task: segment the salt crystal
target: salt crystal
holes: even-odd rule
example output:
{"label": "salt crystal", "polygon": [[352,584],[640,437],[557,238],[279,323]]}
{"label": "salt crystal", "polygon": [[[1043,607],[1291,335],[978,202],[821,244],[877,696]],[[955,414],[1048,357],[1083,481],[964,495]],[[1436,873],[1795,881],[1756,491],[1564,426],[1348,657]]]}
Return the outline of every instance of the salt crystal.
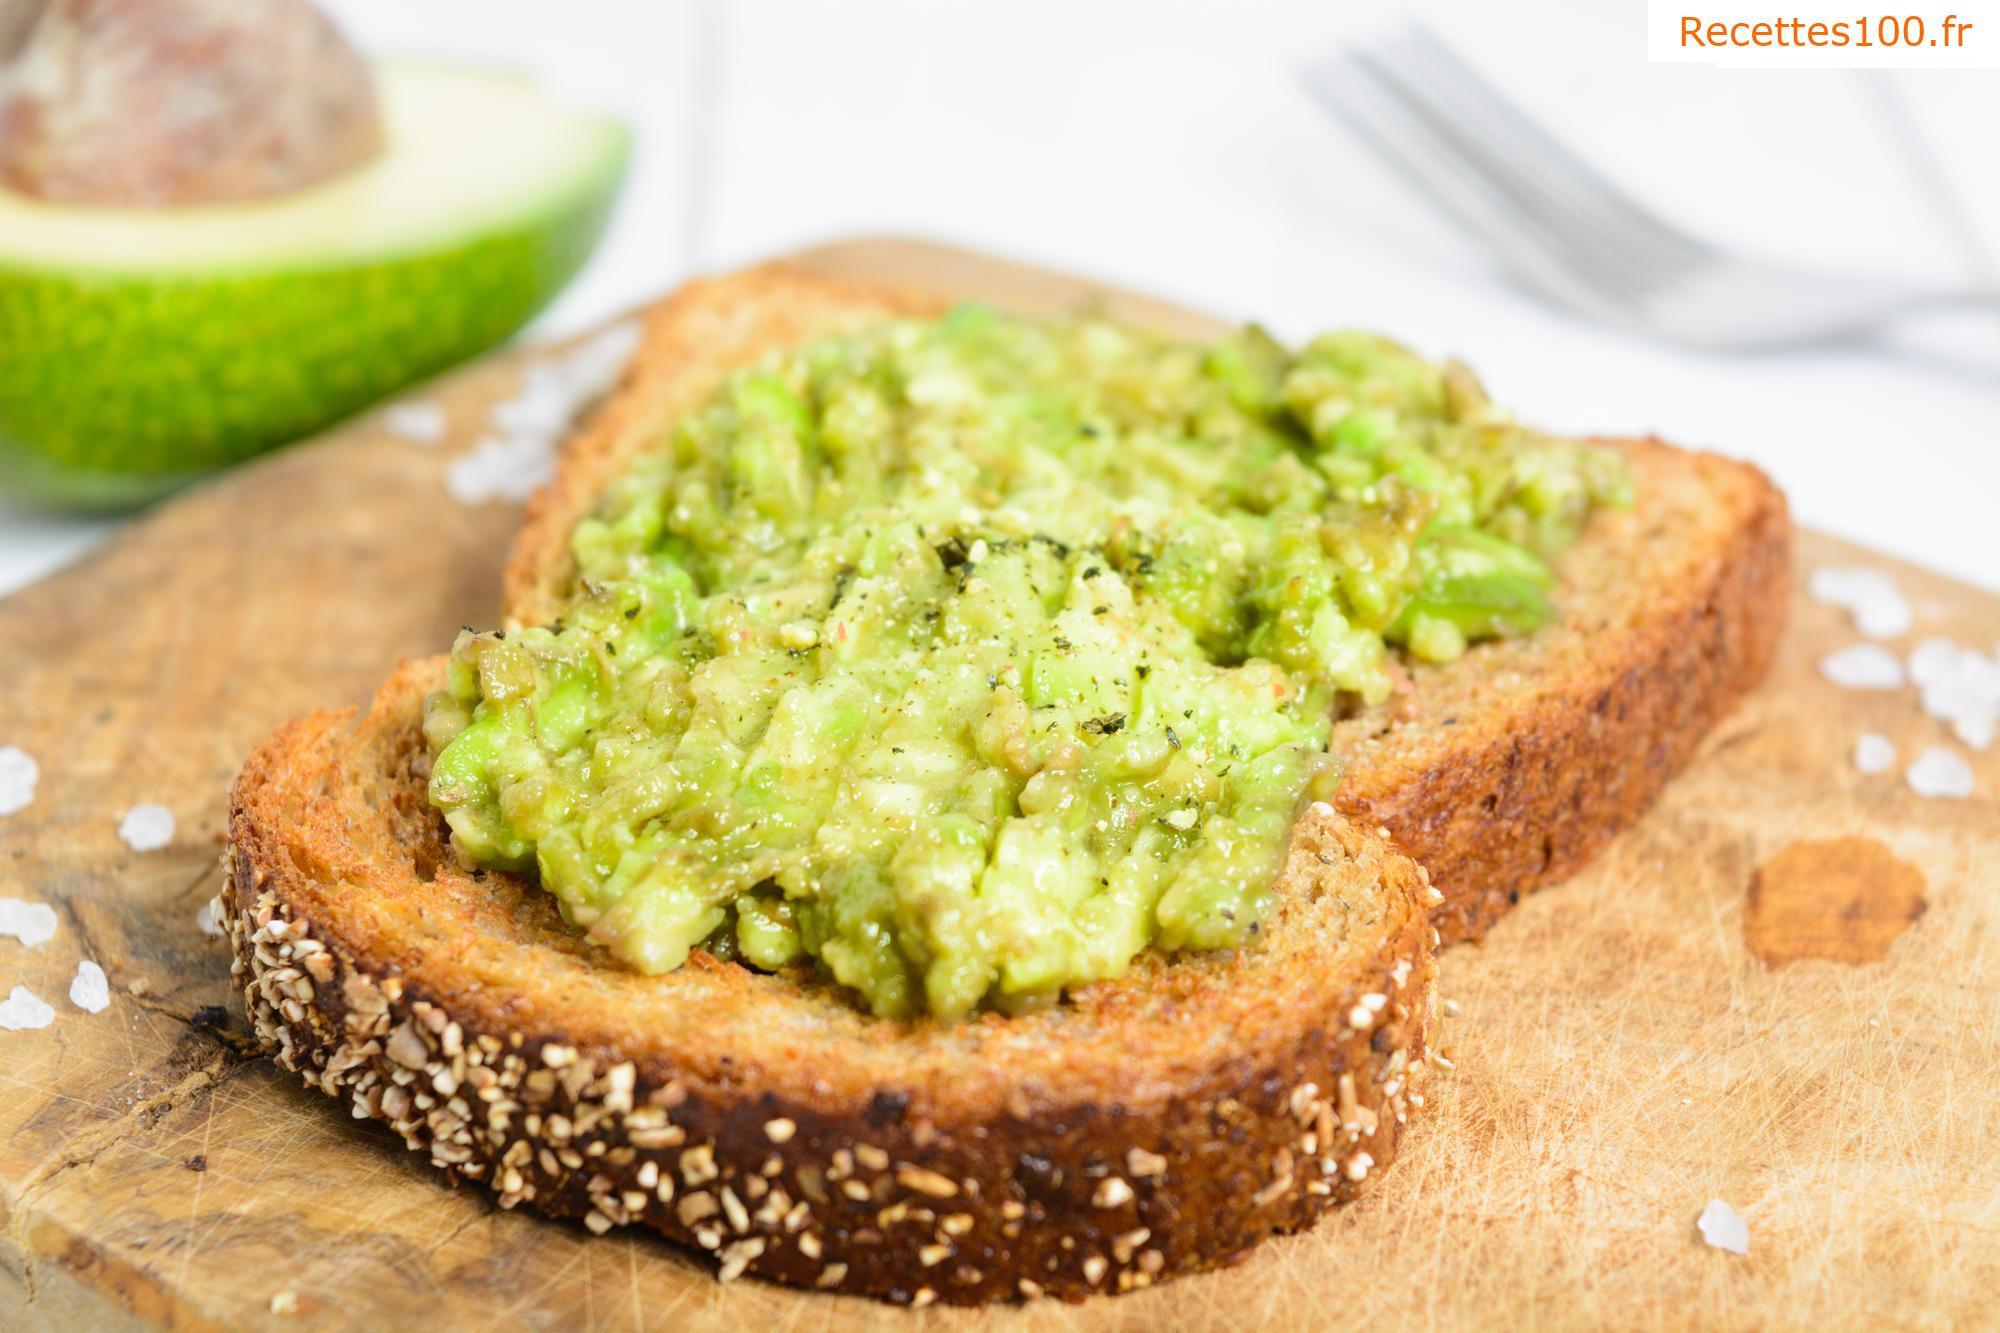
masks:
{"label": "salt crystal", "polygon": [[16,985],[6,999],[0,1002],[0,1029],[23,1030],[44,1028],[54,1021],[55,1010],[36,996],[24,986]]}
{"label": "salt crystal", "polygon": [[1909,632],[1913,622],[1910,606],[1893,581],[1881,571],[1865,568],[1829,568],[1816,570],[1809,582],[1809,593],[1815,600],[1847,609],[1853,614],[1857,627],[1870,638],[1893,638]]}
{"label": "salt crystal", "polygon": [[218,915],[219,899],[210,899],[198,908],[195,915],[195,922],[198,929],[203,935],[213,938],[222,936],[224,932]]}
{"label": "salt crystal", "polygon": [[1698,1218],[1697,1226],[1704,1240],[1710,1247],[1720,1249],[1740,1256],[1747,1254],[1749,1239],[1747,1223],[1730,1205],[1718,1199],[1710,1199]]}
{"label": "salt crystal", "polygon": [[473,449],[453,459],[447,468],[446,485],[452,496],[464,503],[479,503],[492,500],[524,501],[552,474],[554,465],[554,441],[531,435],[484,436]]}
{"label": "salt crystal", "polygon": [[605,388],[614,384],[637,349],[643,335],[642,325],[634,319],[609,327],[579,347],[571,355],[575,364],[583,368]]}
{"label": "salt crystal", "polygon": [[56,932],[58,921],[57,915],[51,905],[12,898],[0,898],[0,935],[11,935],[26,946],[37,947],[51,939]]}
{"label": "salt crystal", "polygon": [[38,768],[32,757],[18,747],[7,746],[0,749],[0,815],[12,814],[24,808],[32,801],[38,777]]}
{"label": "salt crystal", "polygon": [[93,961],[86,959],[79,962],[77,971],[69,990],[69,998],[74,1005],[88,1012],[95,1013],[103,1011],[109,1004],[108,980],[100,965]]}
{"label": "salt crystal", "polygon": [[426,446],[438,444],[444,437],[448,428],[447,415],[439,405],[424,401],[408,401],[390,405],[383,414],[384,425],[392,433],[409,442]]}
{"label": "salt crystal", "polygon": [[1953,751],[1940,745],[1925,749],[1906,771],[1905,777],[1909,786],[1921,796],[1957,800],[1971,795],[1974,787],[1974,775],[1968,763]]}
{"label": "salt crystal", "polygon": [[1909,658],[1910,676],[1920,686],[1920,705],[1926,714],[1951,724],[1958,738],[1973,749],[1988,749],[2000,724],[2000,658],[1990,659],[1975,649],[1963,648],[1946,638],[1931,638],[1918,645]]}
{"label": "salt crystal", "polygon": [[1982,751],[1990,748],[2000,727],[2000,712],[1989,707],[1983,710],[1969,710],[1962,712],[1952,720],[1954,733],[1960,741],[1972,749]]}
{"label": "salt crystal", "polygon": [[630,322],[613,327],[565,353],[549,357],[526,367],[514,394],[494,404],[488,416],[496,433],[481,438],[470,451],[452,460],[447,470],[446,487],[455,498],[467,504],[493,500],[524,501],[552,475],[558,446],[579,412],[614,386],[641,338],[638,324]]}
{"label": "salt crystal", "polygon": [[1887,737],[1877,733],[1869,732],[1864,734],[1857,740],[1854,751],[1854,764],[1861,773],[1871,775],[1886,771],[1893,766],[1897,755],[1896,747]]}
{"label": "salt crystal", "polygon": [[1925,713],[1940,720],[1949,721],[1960,715],[1985,703],[1983,693],[1955,674],[1923,686],[1920,694],[1919,705]]}
{"label": "salt crystal", "polygon": [[552,435],[565,429],[570,423],[579,405],[567,385],[552,381],[545,376],[530,376],[516,396],[495,404],[489,413],[492,424],[502,430],[513,433]]}
{"label": "salt crystal", "polygon": [[1868,603],[1854,608],[1855,624],[1860,631],[1871,638],[1882,639],[1896,638],[1908,633],[1913,625],[1913,615],[1908,605],[1898,597],[1894,602]]}
{"label": "salt crystal", "polygon": [[172,812],[165,806],[148,803],[134,806],[123,816],[118,829],[119,836],[136,851],[147,852],[158,850],[170,844],[174,836],[175,822]]}
{"label": "salt crystal", "polygon": [[1891,690],[1901,687],[1904,682],[1903,664],[1895,655],[1879,645],[1863,643],[1850,646],[1822,659],[1820,669],[1823,676],[1838,685],[1855,690]]}
{"label": "salt crystal", "polygon": [[1932,637],[1921,641],[1911,653],[1909,659],[1909,672],[1911,679],[1921,686],[1935,683],[1949,678],[1956,672],[1960,651],[1958,645],[1948,638]]}

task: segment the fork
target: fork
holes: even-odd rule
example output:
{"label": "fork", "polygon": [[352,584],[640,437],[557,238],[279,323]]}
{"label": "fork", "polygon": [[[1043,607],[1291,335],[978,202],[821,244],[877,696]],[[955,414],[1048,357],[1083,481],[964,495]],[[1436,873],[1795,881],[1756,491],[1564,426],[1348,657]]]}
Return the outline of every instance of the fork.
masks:
{"label": "fork", "polygon": [[2000,312],[2000,289],[1926,286],[1893,279],[1828,274],[1730,254],[1670,223],[1624,192],[1512,103],[1425,28],[1414,25],[1372,46],[1342,51],[1308,69],[1307,84],[1316,97],[1354,127],[1368,146],[1479,239],[1497,249],[1524,283],[1552,301],[1599,320],[1687,345],[1726,350],[1770,349],[1857,340],[1912,314],[1955,308]]}

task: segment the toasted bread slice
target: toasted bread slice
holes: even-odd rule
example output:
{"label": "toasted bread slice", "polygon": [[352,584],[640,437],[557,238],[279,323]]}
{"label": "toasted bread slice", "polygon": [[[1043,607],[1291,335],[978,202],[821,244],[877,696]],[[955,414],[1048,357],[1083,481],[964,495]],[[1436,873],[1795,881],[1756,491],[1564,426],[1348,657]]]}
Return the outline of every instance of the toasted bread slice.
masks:
{"label": "toasted bread slice", "polygon": [[[1434,1036],[1432,942],[1480,932],[1519,891],[1564,873],[1639,812],[1729,703],[1764,672],[1782,621],[1790,542],[1782,498],[1754,469],[1652,443],[1629,443],[1640,500],[1631,512],[1599,516],[1560,567],[1562,623],[1519,642],[1482,645],[1451,666],[1416,670],[1408,695],[1336,725],[1344,815],[1318,806],[1299,823],[1270,917],[1252,947],[1218,955],[1142,955],[1129,974],[1039,1013],[945,1025],[870,1019],[808,970],[765,976],[697,954],[683,970],[650,979],[621,969],[562,922],[548,894],[506,875],[462,869],[426,796],[420,700],[442,673],[437,661],[404,668],[363,716],[319,713],[289,725],[251,759],[235,789],[224,911],[259,1037],[311,1083],[392,1125],[452,1174],[599,1229],[638,1220],[716,1254],[726,1278],[743,1272],[915,1302],[1117,1290],[1223,1262],[1263,1236],[1303,1226],[1389,1161],[1421,1093]],[[516,543],[505,580],[508,624],[551,620],[571,578],[568,533],[625,464],[733,370],[799,340],[945,305],[943,297],[871,289],[774,267],[693,285],[657,309],[624,388],[567,452]],[[1449,896],[1376,835],[1384,830],[1438,869]]]}
{"label": "toasted bread slice", "polygon": [[227,879],[220,904],[257,1034],[283,1064],[363,1117],[385,1120],[447,1172],[599,1230],[639,1221],[717,1256],[725,1279],[750,1270],[783,1281],[919,1303],[1113,1292],[1223,1263],[1267,1235],[1303,1227],[1388,1163],[1423,1092],[1436,1019],[1425,880],[1417,866],[1322,805],[1301,820],[1269,917],[1251,947],[1220,953],[1141,957],[1125,978],[1089,986],[1044,1012],[943,1024],[872,1019],[806,969],[765,975],[697,954],[680,971],[646,978],[621,967],[563,923],[549,894],[508,875],[462,868],[427,797],[422,697],[442,682],[443,658],[399,670],[364,714],[319,712],[289,724],[250,758],[233,792]]}
{"label": "toasted bread slice", "polygon": [[[1630,510],[1600,512],[1558,566],[1560,622],[1522,640],[1481,644],[1450,665],[1413,668],[1411,692],[1337,725],[1330,746],[1345,764],[1335,804],[1369,829],[1384,829],[1428,870],[1444,897],[1434,916],[1444,941],[1478,937],[1523,891],[1566,877],[1646,808],[1716,720],[1766,673],[1782,630],[1789,596],[1790,528],[1784,496],[1753,466],[1648,440],[1612,441],[1631,457],[1636,503]],[[653,310],[642,346],[616,399],[566,448],[555,479],[534,501],[506,570],[505,619],[510,627],[553,620],[573,578],[569,533],[635,455],[664,441],[670,422],[708,396],[726,375],[779,348],[888,317],[941,310],[945,296],[858,286],[774,265],[691,285]]]}

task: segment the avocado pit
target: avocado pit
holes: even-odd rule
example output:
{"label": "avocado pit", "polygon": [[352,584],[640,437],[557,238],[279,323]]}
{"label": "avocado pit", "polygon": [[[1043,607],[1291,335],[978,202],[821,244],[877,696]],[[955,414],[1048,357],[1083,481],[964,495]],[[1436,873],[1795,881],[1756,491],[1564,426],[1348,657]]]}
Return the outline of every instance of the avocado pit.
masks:
{"label": "avocado pit", "polygon": [[113,208],[162,208],[268,199],[302,192],[362,166],[381,152],[385,135],[378,93],[369,66],[333,23],[305,0],[12,0],[0,5],[0,186],[43,201]]}

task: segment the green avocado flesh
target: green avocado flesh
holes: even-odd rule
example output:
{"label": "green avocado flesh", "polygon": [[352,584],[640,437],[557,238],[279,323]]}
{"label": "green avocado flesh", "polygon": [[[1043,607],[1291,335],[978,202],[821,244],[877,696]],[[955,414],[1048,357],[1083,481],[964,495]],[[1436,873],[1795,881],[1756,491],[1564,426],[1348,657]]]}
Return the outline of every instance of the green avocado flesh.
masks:
{"label": "green avocado flesh", "polygon": [[48,504],[110,508],[141,502],[211,470],[310,432],[503,340],[545,304],[581,266],[598,239],[624,170],[629,139],[619,122],[562,106],[510,73],[410,64],[380,70],[387,148],[367,166],[297,195],[251,203],[147,211],[48,204],[0,190],[0,485]]}
{"label": "green avocado flesh", "polygon": [[769,970],[809,960],[885,1017],[1029,1008],[1126,969],[1139,951],[1238,947],[1259,929],[1301,805],[1330,793],[1329,720],[1342,698],[1379,701],[1391,691],[1391,646],[1438,661],[1476,640],[1529,631],[1552,615],[1548,564],[1596,505],[1623,502],[1627,484],[1619,455],[1515,428],[1460,366],[1435,367],[1377,336],[1335,333],[1292,353],[1254,327],[1203,348],[1092,320],[1034,324],[968,306],[934,322],[901,322],[807,345],[737,375],[615,484],[571,538],[577,573],[559,623],[461,636],[425,722],[436,755],[430,793],[472,863],[538,874],[569,920],[641,972],[673,970],[695,946]]}

